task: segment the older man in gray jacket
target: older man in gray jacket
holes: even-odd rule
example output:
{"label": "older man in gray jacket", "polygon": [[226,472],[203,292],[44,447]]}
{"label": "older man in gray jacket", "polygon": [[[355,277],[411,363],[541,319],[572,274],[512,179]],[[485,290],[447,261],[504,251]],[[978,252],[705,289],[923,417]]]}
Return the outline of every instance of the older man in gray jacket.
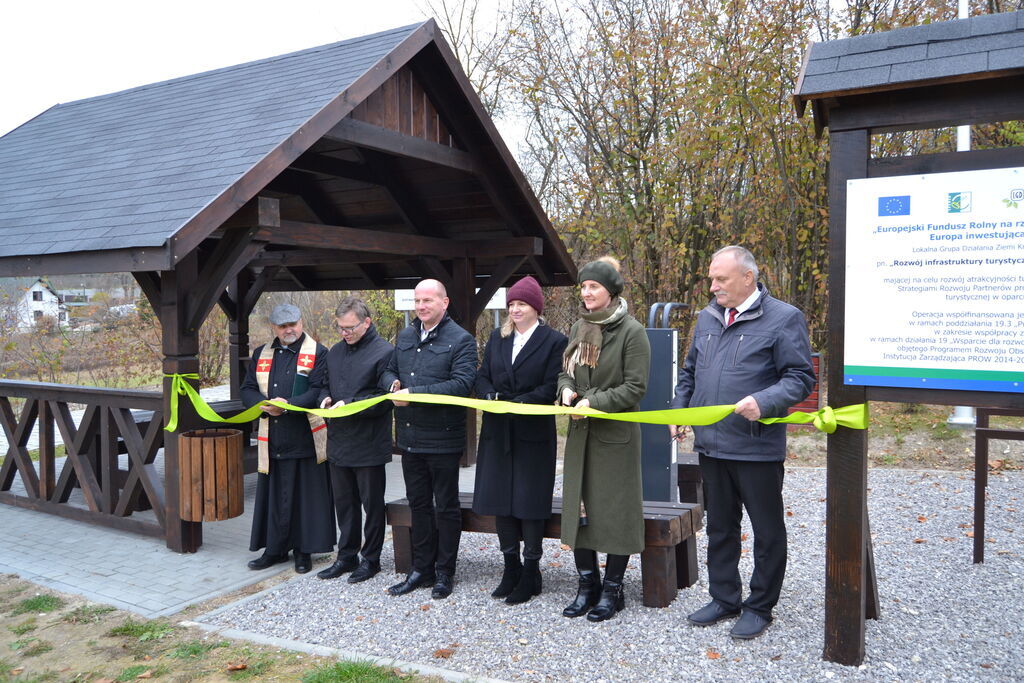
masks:
{"label": "older man in gray jacket", "polygon": [[[727,246],[714,253],[709,271],[713,301],[699,314],[691,347],[679,376],[672,406],[680,408],[735,403],[734,414],[715,424],[695,429],[695,443],[707,492],[708,571],[711,602],[688,617],[691,623],[704,627],[743,614],[730,632],[734,638],[748,639],[760,636],[772,621],[772,611],[779,598],[787,561],[787,539],[782,492],[786,446],[786,425],[761,425],[758,418],[781,416],[811,393],[815,379],[805,318],[797,308],[773,298],[759,281],[755,257],[744,247]],[[742,507],[746,508],[754,533],[754,565],[748,598],[743,602],[738,565],[741,549]],[[669,427],[674,438],[682,434],[680,427]]]}

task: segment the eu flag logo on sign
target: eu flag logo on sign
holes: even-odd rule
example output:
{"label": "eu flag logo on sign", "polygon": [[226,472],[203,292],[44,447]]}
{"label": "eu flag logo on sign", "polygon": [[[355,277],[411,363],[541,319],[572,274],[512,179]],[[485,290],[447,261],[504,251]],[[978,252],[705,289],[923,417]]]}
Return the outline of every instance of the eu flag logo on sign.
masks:
{"label": "eu flag logo on sign", "polygon": [[908,195],[894,196],[880,197],[878,200],[878,216],[901,216],[910,215],[910,200],[912,198]]}

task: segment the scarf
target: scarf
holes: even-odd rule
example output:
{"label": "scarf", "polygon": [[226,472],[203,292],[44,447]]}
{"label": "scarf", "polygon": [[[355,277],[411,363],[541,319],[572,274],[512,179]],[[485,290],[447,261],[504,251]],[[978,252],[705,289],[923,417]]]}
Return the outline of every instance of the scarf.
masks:
{"label": "scarf", "polygon": [[575,370],[578,365],[583,365],[594,368],[597,364],[600,354],[603,337],[603,327],[618,322],[624,318],[628,311],[628,305],[625,299],[620,296],[616,306],[611,305],[600,311],[583,313],[580,317],[580,323],[574,336],[570,341],[563,356],[563,369],[571,378],[575,379]]}

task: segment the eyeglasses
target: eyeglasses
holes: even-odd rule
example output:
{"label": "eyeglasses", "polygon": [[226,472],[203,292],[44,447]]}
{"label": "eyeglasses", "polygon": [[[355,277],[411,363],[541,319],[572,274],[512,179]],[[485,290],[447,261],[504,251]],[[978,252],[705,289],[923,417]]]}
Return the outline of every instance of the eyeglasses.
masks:
{"label": "eyeglasses", "polygon": [[340,333],[344,335],[353,333],[363,325],[366,321],[363,321],[353,326],[344,326],[338,325],[338,329]]}

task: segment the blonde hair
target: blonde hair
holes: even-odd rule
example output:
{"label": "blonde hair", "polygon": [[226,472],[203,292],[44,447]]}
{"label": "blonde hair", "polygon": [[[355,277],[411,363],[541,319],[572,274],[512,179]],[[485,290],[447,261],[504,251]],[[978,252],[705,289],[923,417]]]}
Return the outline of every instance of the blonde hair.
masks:
{"label": "blonde hair", "polygon": [[[514,324],[511,318],[507,313],[507,308],[506,310],[506,314],[500,329],[500,333],[503,338],[509,337],[514,332]],[[538,325],[545,325],[546,321],[543,315],[538,316]]]}

